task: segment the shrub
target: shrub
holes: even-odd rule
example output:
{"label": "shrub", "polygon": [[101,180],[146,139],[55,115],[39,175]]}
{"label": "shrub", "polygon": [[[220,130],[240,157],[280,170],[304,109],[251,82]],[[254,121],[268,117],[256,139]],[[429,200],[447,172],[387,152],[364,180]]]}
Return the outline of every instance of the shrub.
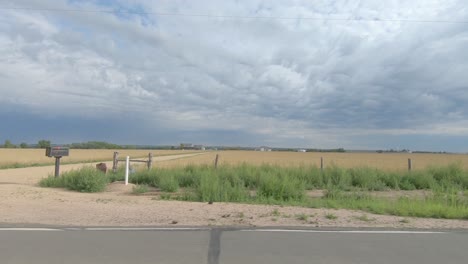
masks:
{"label": "shrub", "polygon": [[375,191],[380,191],[386,189],[386,183],[380,179],[384,178],[382,173],[376,169],[363,167],[359,168],[349,169],[349,173],[351,177],[351,182],[352,186],[358,187],[366,190]]}
{"label": "shrub", "polygon": [[224,175],[218,175],[215,171],[211,170],[206,172],[205,174],[201,176],[200,183],[196,189],[198,200],[203,201],[225,201],[238,202],[247,200],[248,196],[248,192],[244,185],[243,181],[239,179],[233,179],[228,176]]}
{"label": "shrub", "polygon": [[150,186],[157,187],[159,183],[159,179],[158,176],[159,172],[156,168],[151,170],[146,170],[138,171],[130,176],[128,180],[132,183],[137,184],[144,184]]}
{"label": "shrub", "polygon": [[381,180],[385,185],[391,189],[397,190],[400,189],[400,185],[401,177],[398,173],[392,172],[384,174],[381,175]]}
{"label": "shrub", "polygon": [[179,187],[179,184],[177,180],[174,175],[170,174],[162,174],[160,175],[159,176],[159,189],[160,187],[161,191],[168,192],[174,192],[178,191]]}
{"label": "shrub", "polygon": [[125,179],[125,168],[121,167],[115,173],[110,170],[108,177],[110,182],[120,181],[124,181]]}
{"label": "shrub", "polygon": [[258,188],[257,195],[263,198],[272,198],[278,201],[298,201],[302,200],[305,196],[305,184],[297,179],[289,178],[285,176],[268,174],[264,173],[260,178],[260,184]]}
{"label": "shrub", "polygon": [[459,163],[454,163],[456,164],[451,164],[447,166],[437,167],[430,167],[427,172],[432,175],[435,180],[441,185],[447,186],[454,185],[458,185],[464,188],[468,188],[468,176],[467,172],[463,171],[462,165]]}
{"label": "shrub", "polygon": [[323,180],[325,185],[331,185],[336,186],[342,189],[347,189],[347,187],[351,186],[351,177],[346,170],[335,165],[332,165],[324,170]]}
{"label": "shrub", "polygon": [[74,190],[82,192],[100,192],[104,190],[108,182],[108,178],[99,171],[92,167],[83,167],[81,169],[63,173],[61,177],[64,182],[65,187],[71,190]]}
{"label": "shrub", "polygon": [[40,186],[42,187],[61,188],[65,187],[63,179],[59,177],[49,176],[49,177],[41,179],[39,183]]}
{"label": "shrub", "polygon": [[433,185],[435,182],[433,176],[425,171],[413,171],[415,172],[410,172],[408,173],[404,176],[405,180],[406,180],[413,185],[415,189],[430,189]]}
{"label": "shrub", "polygon": [[61,176],[56,178],[52,176],[42,179],[39,183],[40,186],[43,187],[65,188],[82,192],[99,192],[104,190],[110,180],[106,176],[92,167],[83,167],[83,168],[63,173]]}

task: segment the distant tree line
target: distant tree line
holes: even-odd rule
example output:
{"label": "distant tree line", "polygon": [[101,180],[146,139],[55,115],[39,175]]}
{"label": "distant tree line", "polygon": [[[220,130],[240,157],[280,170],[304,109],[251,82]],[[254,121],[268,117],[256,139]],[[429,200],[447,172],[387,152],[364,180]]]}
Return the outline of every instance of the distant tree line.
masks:
{"label": "distant tree line", "polygon": [[[60,146],[68,147],[74,149],[174,149],[174,146],[161,146],[139,145],[121,145],[100,141],[90,141],[86,142],[68,144],[64,144]],[[35,144],[30,144],[23,142],[18,145],[12,143],[10,139],[6,139],[2,145],[0,142],[0,148],[40,148],[44,149],[48,147],[53,146],[50,140],[41,139]]]}
{"label": "distant tree line", "polygon": [[39,140],[37,144],[30,145],[30,144],[23,142],[18,145],[12,143],[11,140],[7,140],[9,139],[5,140],[3,145],[0,145],[0,147],[5,148],[45,148],[50,146],[51,144],[49,140]]}
{"label": "distant tree line", "polygon": [[342,153],[347,151],[343,148],[338,148],[334,149],[306,149],[307,152],[335,152]]}
{"label": "distant tree line", "polygon": [[73,149],[122,149],[127,147],[111,143],[99,141],[87,141],[89,142],[78,143],[74,143],[66,145],[67,146]]}

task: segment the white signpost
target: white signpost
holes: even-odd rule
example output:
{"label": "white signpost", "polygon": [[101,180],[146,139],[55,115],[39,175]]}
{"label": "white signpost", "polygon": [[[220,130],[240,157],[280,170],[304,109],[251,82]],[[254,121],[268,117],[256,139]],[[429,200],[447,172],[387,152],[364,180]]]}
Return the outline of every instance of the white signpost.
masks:
{"label": "white signpost", "polygon": [[126,162],[125,177],[125,185],[128,185],[129,171],[130,158],[128,155],[126,158]]}

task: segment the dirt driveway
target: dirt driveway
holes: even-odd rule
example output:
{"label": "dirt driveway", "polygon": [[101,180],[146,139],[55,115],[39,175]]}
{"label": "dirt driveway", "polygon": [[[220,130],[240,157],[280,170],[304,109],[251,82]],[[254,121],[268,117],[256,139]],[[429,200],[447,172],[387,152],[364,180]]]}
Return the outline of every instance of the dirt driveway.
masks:
{"label": "dirt driveway", "polygon": [[[468,228],[468,221],[456,220],[425,219],[375,215],[358,211],[346,210],[316,209],[307,208],[221,203],[211,204],[191,202],[166,201],[160,200],[152,196],[139,196],[131,194],[132,185],[126,186],[119,182],[110,184],[106,192],[89,194],[74,192],[62,189],[41,188],[37,186],[39,180],[53,173],[54,166],[0,170],[0,224],[35,225],[39,224],[50,225],[77,226],[166,226],[170,225],[183,226],[293,226],[316,227],[383,227],[406,228]],[[158,161],[184,158],[199,154],[184,154],[171,156],[155,157],[156,167]],[[62,171],[76,169],[85,165],[92,165],[96,163],[65,165],[61,167]],[[327,219],[326,214],[334,214],[337,219]]]}

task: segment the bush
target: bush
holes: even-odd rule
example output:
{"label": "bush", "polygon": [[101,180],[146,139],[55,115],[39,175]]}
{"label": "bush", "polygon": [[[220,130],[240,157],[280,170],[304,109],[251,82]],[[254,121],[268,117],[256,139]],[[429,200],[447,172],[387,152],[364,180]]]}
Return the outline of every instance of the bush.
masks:
{"label": "bush", "polygon": [[219,173],[213,170],[207,171],[201,176],[199,185],[196,187],[197,199],[204,202],[211,201],[238,202],[245,201],[249,198],[248,193],[243,181],[239,178],[233,178],[228,175]]}
{"label": "bush", "polygon": [[108,177],[110,182],[120,181],[124,181],[125,179],[125,168],[121,167],[115,173],[110,170]]}
{"label": "bush", "polygon": [[258,188],[257,195],[262,198],[272,198],[278,201],[301,201],[305,196],[305,185],[302,181],[284,176],[280,175],[265,174],[260,177],[260,184]]}
{"label": "bush", "polygon": [[65,187],[63,179],[59,177],[50,176],[47,178],[40,179],[39,186],[44,187],[57,188],[61,188]]}
{"label": "bush", "polygon": [[61,177],[63,178],[64,183],[65,187],[71,190],[74,190],[82,192],[99,192],[103,191],[109,182],[108,178],[99,171],[92,167],[83,167],[81,169],[63,173]]}
{"label": "bush", "polygon": [[344,169],[336,166],[337,165],[332,165],[324,170],[323,180],[325,185],[329,186],[330,185],[337,186],[343,189],[349,189],[349,186],[351,186],[351,178],[347,170]]}
{"label": "bush", "polygon": [[147,170],[139,171],[129,176],[129,180],[130,182],[138,185],[139,184],[143,184],[155,187],[157,187],[159,183],[158,173],[159,175],[159,173],[157,169],[153,169],[151,170]]}
{"label": "bush", "polygon": [[413,185],[415,189],[429,189],[436,183],[432,175],[428,173],[425,171],[413,171],[415,172],[410,172],[406,175],[404,176],[407,181]]}
{"label": "bush", "polygon": [[468,176],[467,172],[463,171],[462,165],[460,163],[457,163],[446,166],[440,167],[432,167],[428,169],[428,173],[432,175],[435,180],[441,185],[447,186],[454,185],[458,185],[464,188],[468,188]]}
{"label": "bush", "polygon": [[179,188],[179,184],[177,180],[174,175],[168,174],[163,174],[159,175],[159,189],[160,187],[161,191],[168,192],[176,192]]}
{"label": "bush", "polygon": [[103,191],[109,182],[109,178],[104,175],[99,171],[92,167],[82,167],[84,168],[63,173],[61,176],[56,178],[52,176],[43,179],[38,183],[42,187],[65,188],[82,192],[99,192]]}
{"label": "bush", "polygon": [[376,169],[363,167],[359,168],[349,169],[349,173],[351,176],[351,182],[352,186],[358,187],[366,190],[373,191],[381,191],[386,189],[386,185],[382,178],[384,178],[382,174]]}

